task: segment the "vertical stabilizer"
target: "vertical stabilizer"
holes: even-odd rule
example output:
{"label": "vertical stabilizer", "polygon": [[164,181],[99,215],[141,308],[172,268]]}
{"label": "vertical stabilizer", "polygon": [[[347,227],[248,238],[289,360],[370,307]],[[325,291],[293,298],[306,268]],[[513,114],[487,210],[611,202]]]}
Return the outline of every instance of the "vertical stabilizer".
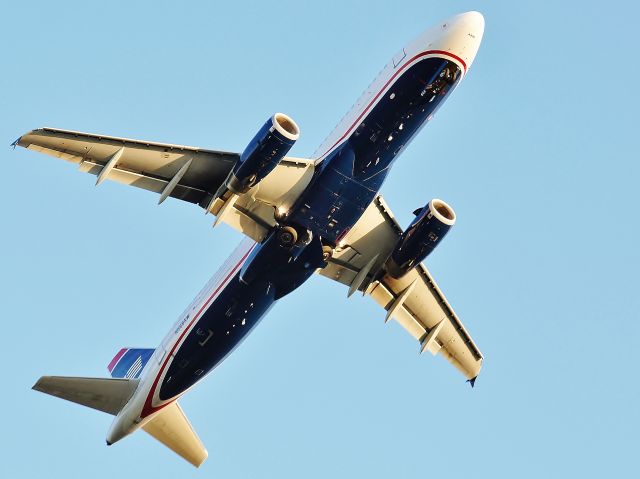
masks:
{"label": "vertical stabilizer", "polygon": [[117,378],[136,379],[140,377],[145,366],[155,351],[155,349],[145,348],[122,348],[114,357],[109,364],[108,369],[112,377]]}

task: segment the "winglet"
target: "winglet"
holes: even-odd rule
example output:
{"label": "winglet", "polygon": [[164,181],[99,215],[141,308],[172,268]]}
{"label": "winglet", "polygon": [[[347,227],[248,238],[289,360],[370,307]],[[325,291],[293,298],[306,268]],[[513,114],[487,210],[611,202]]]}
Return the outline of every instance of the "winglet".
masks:
{"label": "winglet", "polygon": [[13,143],[12,142],[10,146],[15,150],[15,149],[22,137],[21,135],[20,137],[18,137]]}
{"label": "winglet", "polygon": [[466,381],[467,382],[471,385],[472,388],[474,388],[475,382],[477,378],[477,376],[474,377]]}

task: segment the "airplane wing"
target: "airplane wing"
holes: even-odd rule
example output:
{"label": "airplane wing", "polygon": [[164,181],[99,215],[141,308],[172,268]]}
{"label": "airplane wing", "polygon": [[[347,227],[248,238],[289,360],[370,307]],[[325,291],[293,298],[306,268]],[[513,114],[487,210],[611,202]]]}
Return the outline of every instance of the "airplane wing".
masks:
{"label": "airplane wing", "polygon": [[473,383],[482,366],[483,356],[458,317],[451,307],[426,267],[420,264],[399,280],[386,275],[375,280],[375,273],[379,271],[403,232],[382,197],[378,196],[367,209],[361,218],[344,238],[326,268],[319,270],[320,274],[350,287],[349,296],[357,289],[372,297],[387,312],[385,322],[392,318],[399,322],[420,344],[420,352],[428,351],[435,355],[440,353]]}
{"label": "airplane wing", "polygon": [[170,197],[193,203],[218,216],[216,223],[223,221],[257,241],[261,241],[270,227],[274,225],[277,208],[289,208],[304,189],[312,176],[314,162],[310,160],[285,157],[271,173],[253,188],[240,197],[227,195],[212,201],[217,190],[222,184],[238,158],[240,154],[185,146],[129,139],[50,128],[41,128],[29,132],[20,137],[13,145],[58,157],[78,165],[80,171],[96,175],[98,185],[106,179],[160,193],[159,203]]}
{"label": "airplane wing", "polygon": [[174,401],[164,408],[142,427],[146,432],[189,462],[198,468],[208,457],[208,453],[177,401]]}

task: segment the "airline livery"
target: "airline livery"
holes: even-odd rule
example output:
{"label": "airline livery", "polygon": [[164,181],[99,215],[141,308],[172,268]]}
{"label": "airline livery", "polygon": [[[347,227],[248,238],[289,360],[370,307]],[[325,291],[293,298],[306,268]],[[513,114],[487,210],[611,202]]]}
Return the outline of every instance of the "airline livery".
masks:
{"label": "airline livery", "polygon": [[476,56],[485,28],[481,13],[469,12],[452,17],[430,29],[398,51],[310,160],[286,156],[300,134],[295,121],[279,112],[268,119],[241,154],[47,128],[32,130],[16,140],[15,145],[61,158],[77,164],[80,170],[97,176],[96,185],[108,179],[159,193],[159,204],[170,197],[193,203],[216,216],[215,224],[226,223],[246,235],[233,254],[184,311],[158,347],[150,349],[121,348],[108,365],[111,378],[43,376],[33,389],[115,415],[105,440],[110,445],[141,428],[197,467],[204,462],[208,454],[176,400],[201,380],[228,356],[260,321],[275,302],[303,284],[314,272],[346,285],[350,297],[356,290],[372,297],[386,312],[386,318],[398,321],[418,342],[420,352],[440,353],[473,384],[481,368],[483,356],[422,262],[433,251],[457,220],[452,207],[436,198],[414,212],[416,217],[406,229],[400,227],[379,191],[397,157],[461,82]]}

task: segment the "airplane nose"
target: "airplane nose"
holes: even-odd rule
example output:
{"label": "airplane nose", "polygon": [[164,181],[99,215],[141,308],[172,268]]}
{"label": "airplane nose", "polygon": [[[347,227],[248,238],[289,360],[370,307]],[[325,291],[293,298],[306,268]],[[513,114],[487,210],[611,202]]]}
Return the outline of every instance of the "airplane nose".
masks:
{"label": "airplane nose", "polygon": [[476,55],[483,37],[485,22],[483,15],[476,11],[465,12],[452,17],[445,21],[443,28],[448,31],[447,40],[451,50],[464,59],[467,67],[471,65]]}
{"label": "airplane nose", "polygon": [[477,49],[478,49],[484,33],[485,21],[483,16],[480,12],[474,11],[463,14],[465,23],[466,23],[469,34],[471,36],[475,39],[476,43],[475,48],[477,54]]}
{"label": "airplane nose", "polygon": [[460,22],[465,24],[473,33],[477,35],[482,36],[484,31],[485,21],[483,15],[479,12],[475,11],[471,11],[458,15]]}
{"label": "airplane nose", "polygon": [[464,28],[468,30],[472,33],[482,35],[484,30],[485,23],[483,15],[479,12],[475,11],[468,12],[455,15],[447,19],[444,24],[453,29]]}

